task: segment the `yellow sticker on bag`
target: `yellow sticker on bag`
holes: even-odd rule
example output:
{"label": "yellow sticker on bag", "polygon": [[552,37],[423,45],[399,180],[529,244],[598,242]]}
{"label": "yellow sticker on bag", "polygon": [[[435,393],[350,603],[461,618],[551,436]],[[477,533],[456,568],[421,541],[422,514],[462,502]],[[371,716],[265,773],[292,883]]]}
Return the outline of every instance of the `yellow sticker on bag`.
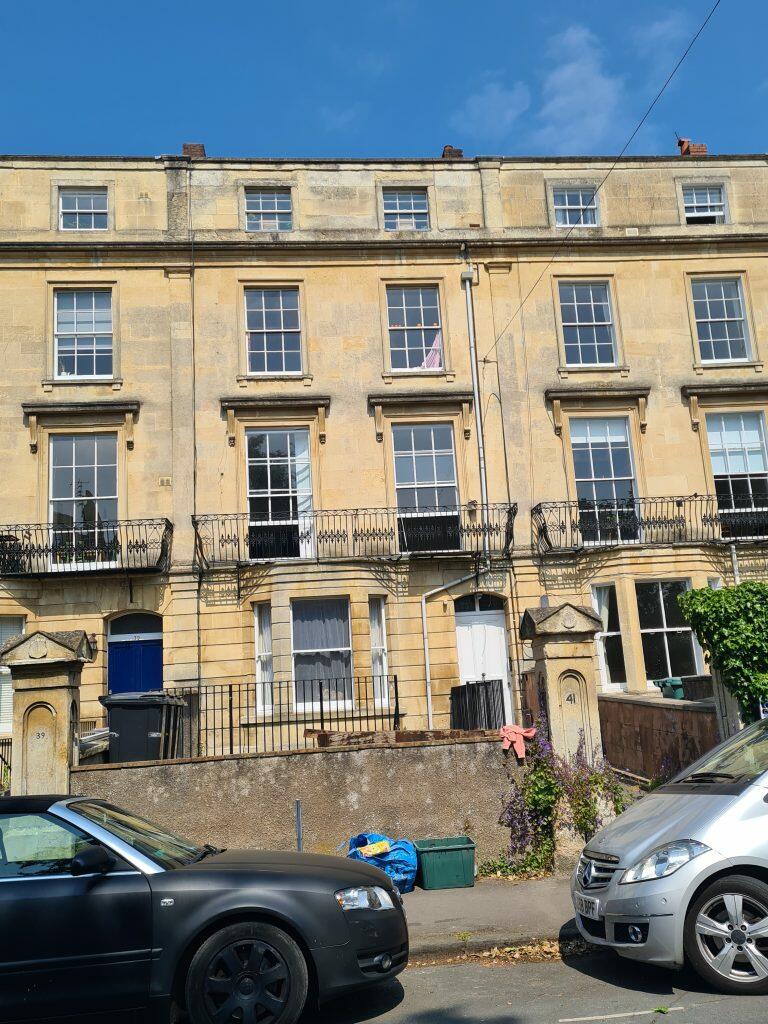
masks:
{"label": "yellow sticker on bag", "polygon": [[387,853],[390,849],[390,844],[384,840],[360,848],[359,852],[365,857],[368,858]]}

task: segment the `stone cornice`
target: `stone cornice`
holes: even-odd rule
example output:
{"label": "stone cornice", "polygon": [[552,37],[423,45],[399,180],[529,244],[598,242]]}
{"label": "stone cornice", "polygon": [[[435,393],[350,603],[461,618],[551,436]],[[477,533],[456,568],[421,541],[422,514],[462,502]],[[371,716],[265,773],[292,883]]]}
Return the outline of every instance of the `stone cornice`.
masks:
{"label": "stone cornice", "polygon": [[603,383],[556,389],[549,388],[545,390],[545,400],[552,405],[554,432],[559,436],[562,432],[562,406],[570,404],[582,408],[601,403],[609,403],[624,402],[636,404],[640,429],[644,434],[647,424],[647,400],[651,389],[650,385],[626,386]]}
{"label": "stone cornice", "polygon": [[315,395],[304,393],[293,394],[278,394],[259,396],[236,396],[220,398],[220,409],[226,414],[227,424],[228,444],[233,448],[236,444],[236,422],[238,415],[275,411],[284,413],[294,411],[312,411],[317,417],[319,442],[324,445],[326,438],[326,414],[332,402],[329,395]]}

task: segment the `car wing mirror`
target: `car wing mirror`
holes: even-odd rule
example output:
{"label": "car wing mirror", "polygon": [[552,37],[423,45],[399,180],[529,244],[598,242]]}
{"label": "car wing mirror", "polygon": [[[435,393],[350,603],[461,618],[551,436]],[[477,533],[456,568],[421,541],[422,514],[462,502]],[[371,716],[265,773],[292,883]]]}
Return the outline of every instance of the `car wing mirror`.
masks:
{"label": "car wing mirror", "polygon": [[91,874],[106,874],[114,867],[115,859],[105,848],[99,845],[89,845],[77,853],[72,859],[70,866],[70,871],[73,876],[79,876]]}

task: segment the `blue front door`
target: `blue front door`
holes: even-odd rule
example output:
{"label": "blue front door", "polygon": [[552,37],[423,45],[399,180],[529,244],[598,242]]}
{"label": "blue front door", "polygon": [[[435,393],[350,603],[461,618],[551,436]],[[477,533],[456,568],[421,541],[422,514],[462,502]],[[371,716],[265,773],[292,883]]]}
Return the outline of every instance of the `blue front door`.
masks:
{"label": "blue front door", "polygon": [[160,690],[163,686],[163,638],[111,641],[108,646],[108,687],[111,694],[140,691]]}

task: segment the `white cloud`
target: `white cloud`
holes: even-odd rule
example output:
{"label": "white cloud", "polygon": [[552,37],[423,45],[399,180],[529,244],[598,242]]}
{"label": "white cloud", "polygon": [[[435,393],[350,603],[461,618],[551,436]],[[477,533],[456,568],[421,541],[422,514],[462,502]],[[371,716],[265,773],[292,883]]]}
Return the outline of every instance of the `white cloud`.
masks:
{"label": "white cloud", "polygon": [[508,138],[513,124],[530,106],[530,91],[524,82],[516,82],[511,87],[507,87],[497,80],[492,79],[486,82],[481,88],[469,95],[449,119],[449,126],[462,135],[498,142]]}
{"label": "white cloud", "polygon": [[629,122],[626,112],[626,82],[623,76],[609,74],[604,65],[604,52],[597,37],[585,26],[573,25],[553,39],[549,52],[553,66],[544,79],[542,90],[543,103],[536,117],[537,124],[530,136],[531,143],[542,151],[558,154],[586,154],[601,151],[615,152],[626,135]]}
{"label": "white cloud", "polygon": [[682,11],[671,11],[668,15],[637,28],[633,34],[633,43],[639,57],[647,63],[650,73],[660,79],[658,83],[659,87],[670,73],[681,55],[690,37],[691,29],[688,17]]}
{"label": "white cloud", "polygon": [[319,117],[327,131],[343,131],[359,121],[366,109],[366,105],[360,101],[345,105],[324,105],[319,108]]}

